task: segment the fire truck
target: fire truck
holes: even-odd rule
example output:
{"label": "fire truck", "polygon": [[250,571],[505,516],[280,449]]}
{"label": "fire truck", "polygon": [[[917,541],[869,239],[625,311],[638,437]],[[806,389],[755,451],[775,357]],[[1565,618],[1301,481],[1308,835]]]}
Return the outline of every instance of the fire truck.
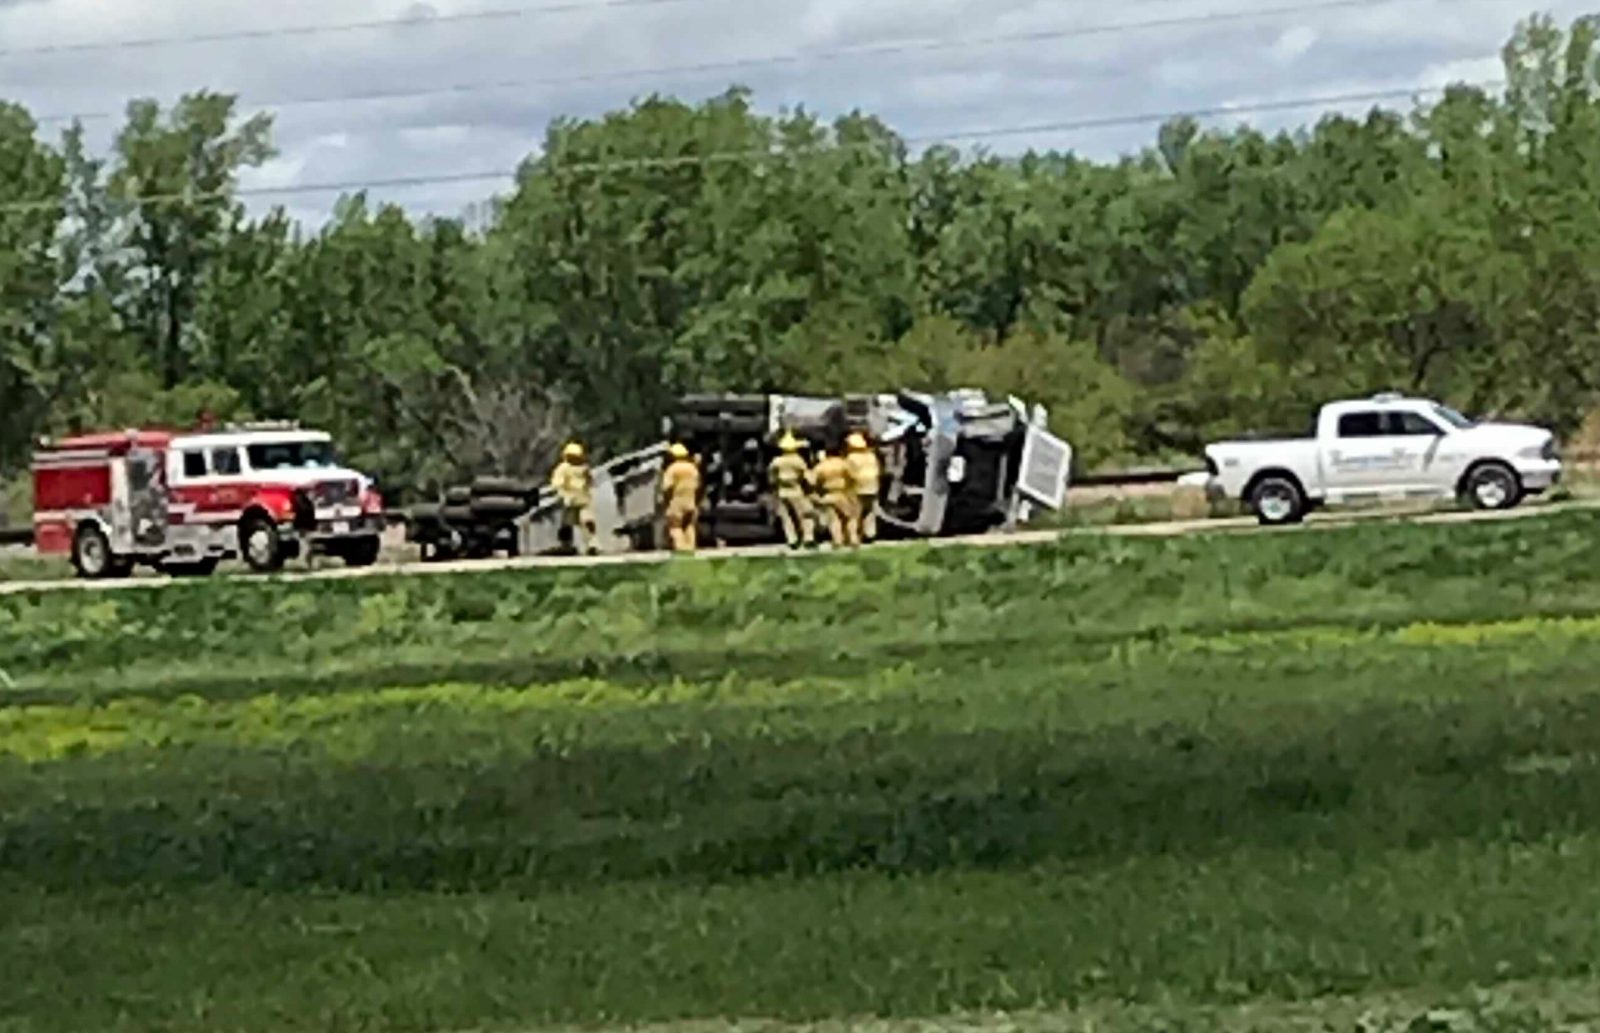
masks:
{"label": "fire truck", "polygon": [[235,426],[203,432],[142,429],[41,441],[33,460],[35,546],[43,554],[68,555],[81,578],[125,577],[140,563],[175,576],[210,574],[223,559],[240,558],[258,573],[278,570],[286,561],[309,551],[341,558],[350,566],[369,566],[378,559],[384,506],[370,479],[341,465],[328,434],[282,423]]}

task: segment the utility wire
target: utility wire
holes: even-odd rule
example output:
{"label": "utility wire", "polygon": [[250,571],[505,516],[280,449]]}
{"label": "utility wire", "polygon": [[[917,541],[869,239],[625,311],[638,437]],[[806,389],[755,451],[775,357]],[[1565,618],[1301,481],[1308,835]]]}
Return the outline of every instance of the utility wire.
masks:
{"label": "utility wire", "polygon": [[[675,65],[445,85],[279,98],[245,105],[246,110],[259,111],[328,104],[367,103],[431,98],[643,78],[714,73],[865,58],[1041,43],[1159,29],[1229,23],[1284,16],[1414,3],[1420,0],[1313,0],[1277,6],[1125,22],[962,38],[901,40],[869,45]],[[35,118],[37,123],[115,119],[119,113],[102,111],[42,115]],[[1503,3],[1511,0],[1476,0],[1485,3]]]}
{"label": "utility wire", "polygon": [[565,0],[552,4],[496,8],[427,17],[409,17],[252,29],[241,29],[195,34],[99,41],[48,43],[0,49],[0,57],[7,57],[169,47],[229,42],[301,37],[389,29],[401,30],[438,27],[455,24],[504,21],[556,14],[635,8],[649,8],[698,2],[704,0]]}
{"label": "utility wire", "polygon": [[[1008,126],[979,128],[899,138],[906,144],[929,144],[1155,124],[1181,118],[1197,119],[1375,102],[1440,94],[1453,87],[1488,88],[1504,86],[1504,80],[1492,79],[1438,86],[1414,86],[1169,111]],[[497,169],[454,173],[312,183],[206,192],[194,191],[118,199],[118,204],[155,205],[233,198],[289,196],[511,180],[517,176],[518,169]],[[548,162],[547,169],[557,174],[592,173],[670,168],[758,160],[786,160],[806,155],[806,151],[784,152],[761,148],[730,151],[584,162]],[[0,212],[47,210],[61,205],[59,200],[0,202]],[[875,140],[829,146],[826,153],[870,149],[880,146]]]}
{"label": "utility wire", "polygon": [[[235,29],[203,33],[98,41],[76,41],[31,44],[0,49],[0,57],[10,57],[185,46],[238,41],[253,41],[392,29],[405,30],[444,27],[456,24],[504,21],[550,15],[604,11],[614,9],[651,8],[719,0],[560,0],[554,3],[494,8],[425,17],[405,17],[289,26]],[[1122,8],[1163,3],[1173,0],[1122,0]],[[1079,0],[1045,0],[1049,2],[1079,3]]]}

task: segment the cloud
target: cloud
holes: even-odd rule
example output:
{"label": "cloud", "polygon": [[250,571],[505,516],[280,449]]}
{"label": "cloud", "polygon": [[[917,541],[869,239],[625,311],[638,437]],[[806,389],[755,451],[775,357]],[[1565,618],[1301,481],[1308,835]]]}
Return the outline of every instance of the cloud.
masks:
{"label": "cloud", "polygon": [[1433,89],[1441,88],[1456,83],[1484,83],[1499,80],[1504,77],[1504,65],[1499,55],[1482,55],[1484,56],[1445,61],[1431,65],[1419,76],[1418,81]]}
{"label": "cloud", "polygon": [[1313,47],[1321,34],[1316,28],[1308,25],[1299,25],[1287,30],[1280,35],[1272,47],[1272,56],[1281,64],[1288,64],[1300,58]]}
{"label": "cloud", "polygon": [[[195,0],[0,0],[0,93],[42,115],[88,114],[91,144],[107,145],[129,98],[150,95],[166,101],[198,87],[238,93],[247,106],[427,89],[429,96],[284,105],[276,111],[277,160],[245,178],[253,187],[274,188],[511,169],[538,146],[551,118],[597,116],[655,91],[697,101],[738,82],[752,88],[763,110],[802,105],[825,117],[864,107],[909,136],[1135,116],[1385,87],[1497,76],[1496,54],[1524,9],[1493,0],[1400,0],[1380,6],[1289,13],[1259,0],[1127,0],[1117,5],[1060,0],[684,0],[623,6],[598,0],[567,10],[508,17],[488,13],[549,0],[290,0],[251,7]],[[997,136],[986,142],[997,153],[1048,145],[1104,158],[1151,142],[1155,127],[1144,124]],[[30,54],[18,48],[379,20],[407,19],[383,28],[214,41],[188,46],[140,46]],[[373,192],[420,212],[454,214],[497,189],[494,183],[456,183]],[[337,195],[293,194],[293,212],[313,224],[326,217]],[[1278,126],[1315,120],[1310,110],[1228,118]],[[828,52],[898,42],[934,45],[827,59]],[[1281,10],[1254,18],[1175,23],[1254,7]],[[1545,7],[1563,24],[1584,11],[1584,2],[1556,0]],[[804,58],[727,70],[708,64],[797,55]],[[1028,33],[1033,41],[1000,43],[994,37]]]}

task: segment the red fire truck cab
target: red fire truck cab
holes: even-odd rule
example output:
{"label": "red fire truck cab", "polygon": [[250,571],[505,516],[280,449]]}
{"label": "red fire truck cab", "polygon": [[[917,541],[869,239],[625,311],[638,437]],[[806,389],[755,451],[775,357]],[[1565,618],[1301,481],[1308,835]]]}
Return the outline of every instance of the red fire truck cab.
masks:
{"label": "red fire truck cab", "polygon": [[240,426],[202,433],[144,430],[86,435],[42,443],[34,456],[35,544],[39,553],[69,555],[80,576],[94,578],[126,576],[139,563],[174,574],[208,574],[224,559],[241,558],[256,571],[269,572],[308,550],[339,557],[352,566],[368,566],[377,560],[383,521],[382,500],[367,477],[341,466],[328,434],[284,424]]}

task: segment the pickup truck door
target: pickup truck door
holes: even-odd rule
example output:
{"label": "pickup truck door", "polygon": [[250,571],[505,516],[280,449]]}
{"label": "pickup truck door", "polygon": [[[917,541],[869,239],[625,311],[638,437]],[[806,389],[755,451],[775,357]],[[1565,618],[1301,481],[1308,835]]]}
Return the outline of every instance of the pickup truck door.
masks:
{"label": "pickup truck door", "polygon": [[1460,472],[1459,456],[1452,455],[1447,430],[1431,417],[1412,411],[1394,411],[1389,414],[1392,435],[1407,441],[1406,452],[1414,474],[1414,491],[1453,494]]}
{"label": "pickup truck door", "polygon": [[1351,410],[1340,414],[1324,447],[1324,474],[1329,494],[1341,496],[1407,492],[1435,491],[1433,468],[1443,431],[1426,418],[1406,410]]}

